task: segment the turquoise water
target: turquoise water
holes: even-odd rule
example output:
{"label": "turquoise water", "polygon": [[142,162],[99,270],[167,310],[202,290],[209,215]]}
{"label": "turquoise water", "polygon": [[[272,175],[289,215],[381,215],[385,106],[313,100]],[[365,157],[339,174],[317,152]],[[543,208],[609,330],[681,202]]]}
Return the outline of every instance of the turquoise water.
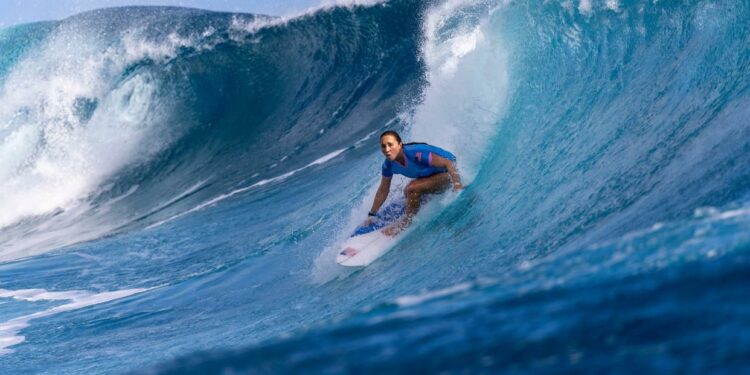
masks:
{"label": "turquoise water", "polygon": [[[750,61],[747,4],[726,1],[436,2],[391,1],[372,5],[331,7],[290,19],[173,8],[115,8],[0,31],[0,243],[0,367],[11,373],[210,373],[234,369],[241,372],[541,372],[739,372],[746,368],[750,207],[750,126]],[[401,130],[406,141],[426,141],[455,152],[468,188],[458,196],[448,194],[427,204],[410,231],[390,252],[363,270],[340,268],[333,260],[338,246],[365,217],[380,175],[377,135],[387,128]],[[406,181],[396,181],[394,198]]]}

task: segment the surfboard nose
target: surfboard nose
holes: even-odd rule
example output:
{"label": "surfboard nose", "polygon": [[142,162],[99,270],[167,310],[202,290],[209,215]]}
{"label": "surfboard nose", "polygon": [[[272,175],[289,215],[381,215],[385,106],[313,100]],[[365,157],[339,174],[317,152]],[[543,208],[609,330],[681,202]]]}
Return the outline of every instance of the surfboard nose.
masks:
{"label": "surfboard nose", "polygon": [[358,253],[357,250],[351,247],[347,247],[339,254],[342,255],[349,257],[356,255]]}
{"label": "surfboard nose", "polygon": [[342,250],[337,256],[336,258],[336,262],[340,264],[350,259],[359,253],[358,252],[354,247],[348,246]]}

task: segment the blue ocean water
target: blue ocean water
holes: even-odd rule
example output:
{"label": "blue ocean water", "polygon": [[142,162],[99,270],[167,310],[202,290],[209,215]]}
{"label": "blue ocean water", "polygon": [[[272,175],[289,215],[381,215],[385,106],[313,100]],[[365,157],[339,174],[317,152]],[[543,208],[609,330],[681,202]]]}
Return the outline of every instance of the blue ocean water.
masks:
{"label": "blue ocean water", "polygon": [[[429,1],[393,0],[326,7],[296,17],[281,18],[164,7],[132,7],[97,10],[63,20],[0,28],[0,373],[95,373],[458,372],[482,373],[593,372],[743,372],[750,356],[750,200],[750,4],[734,1]],[[413,227],[390,252],[363,270],[343,268],[333,263],[338,246],[366,216],[380,173],[379,132],[398,129],[408,141],[428,142],[455,152],[467,189],[431,200],[416,219]],[[406,181],[398,180],[391,196],[396,200]]]}

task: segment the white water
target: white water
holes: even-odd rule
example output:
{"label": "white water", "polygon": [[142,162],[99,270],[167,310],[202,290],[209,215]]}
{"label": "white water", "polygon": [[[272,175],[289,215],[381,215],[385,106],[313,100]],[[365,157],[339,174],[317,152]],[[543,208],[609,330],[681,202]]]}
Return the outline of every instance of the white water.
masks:
{"label": "white water", "polygon": [[0,323],[0,356],[12,353],[11,346],[17,345],[25,341],[25,336],[19,335],[21,331],[29,326],[32,320],[79,309],[123,298],[149,290],[149,289],[136,288],[109,292],[97,293],[77,290],[61,292],[53,292],[42,289],[6,290],[0,288],[0,298],[12,298],[21,301],[49,301],[66,300],[71,302],[50,309],[18,317],[5,322]]}

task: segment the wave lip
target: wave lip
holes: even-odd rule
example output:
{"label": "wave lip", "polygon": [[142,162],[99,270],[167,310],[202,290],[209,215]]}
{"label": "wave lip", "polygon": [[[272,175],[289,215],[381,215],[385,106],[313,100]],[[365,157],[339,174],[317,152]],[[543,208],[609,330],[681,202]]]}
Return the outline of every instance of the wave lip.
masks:
{"label": "wave lip", "polygon": [[[144,36],[144,21],[129,27],[121,25],[142,10],[137,8],[129,11],[102,11],[74,17],[58,23],[48,30],[46,37],[14,64],[5,77],[0,88],[0,152],[3,161],[0,167],[0,178],[7,182],[0,188],[0,204],[5,208],[0,215],[0,229],[24,219],[69,209],[87,199],[108,179],[126,167],[146,162],[165,149],[179,137],[180,126],[165,126],[175,108],[169,101],[159,98],[168,93],[155,72],[136,68],[139,64],[167,62],[179,50],[194,43],[171,32],[159,45]],[[107,17],[114,18],[105,24]]]}

